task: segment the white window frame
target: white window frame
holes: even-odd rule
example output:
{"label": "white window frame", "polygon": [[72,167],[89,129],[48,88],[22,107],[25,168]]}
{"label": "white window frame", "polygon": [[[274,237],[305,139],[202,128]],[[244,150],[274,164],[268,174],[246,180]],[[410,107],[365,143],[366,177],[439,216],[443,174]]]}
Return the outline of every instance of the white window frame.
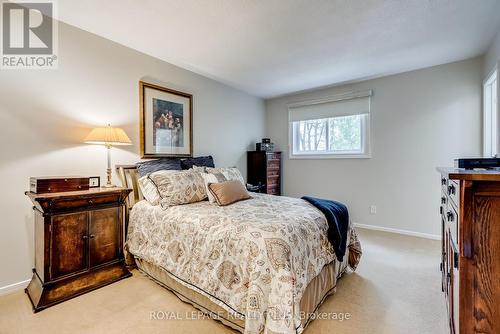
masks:
{"label": "white window frame", "polygon": [[[289,140],[288,150],[289,152],[289,159],[366,159],[371,158],[371,130],[371,111],[369,113],[361,115],[361,141],[362,153],[350,151],[311,151],[298,153],[294,153],[294,147],[298,147],[298,142],[294,142],[294,123],[290,118],[290,110],[288,116]],[[296,106],[304,106],[322,103],[334,102],[357,98],[360,97],[368,97],[369,101],[369,108],[371,109],[371,102],[372,90],[367,91],[357,92],[350,92],[329,97],[324,99],[304,101],[290,104],[289,103],[288,108]]]}
{"label": "white window frame", "polygon": [[[500,149],[500,143],[499,116],[500,109],[499,100],[500,86],[498,80],[498,65],[490,73],[487,78],[483,83],[483,157],[491,157],[498,156]],[[496,101],[493,101],[492,96],[492,91],[496,90]],[[492,86],[495,81],[496,85],[492,87]]]}

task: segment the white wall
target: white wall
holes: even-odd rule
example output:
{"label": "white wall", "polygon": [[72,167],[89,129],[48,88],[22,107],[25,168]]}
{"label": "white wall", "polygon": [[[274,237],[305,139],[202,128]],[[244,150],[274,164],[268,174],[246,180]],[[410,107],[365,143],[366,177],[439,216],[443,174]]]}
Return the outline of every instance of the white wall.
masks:
{"label": "white wall", "polygon": [[500,31],[499,31],[488,49],[484,57],[484,60],[483,75],[485,79],[487,76],[493,69],[497,65],[500,60]]}
{"label": "white wall", "polygon": [[[481,106],[482,58],[468,60],[342,86],[317,90],[273,99],[266,101],[267,117],[267,133],[284,153],[283,178],[283,187],[285,195],[295,196],[310,195],[339,200],[347,204],[353,221],[358,223],[436,235],[440,234],[440,224],[438,214],[440,193],[439,176],[435,169],[438,166],[452,166],[454,157],[478,156],[481,152]],[[288,118],[287,103],[319,98],[349,91],[373,89],[371,112],[372,159],[350,159],[288,160]],[[371,204],[377,205],[377,212],[374,216],[368,212]]]}
{"label": "white wall", "polygon": [[133,142],[133,146],[113,149],[113,164],[133,163],[138,161],[139,127],[138,123],[139,111],[138,80],[144,80],[191,93],[194,97],[194,155],[212,154],[217,165],[224,166],[238,165],[246,176],[246,150],[254,147],[254,142],[263,137],[265,116],[263,101],[222,84],[119,45],[110,41],[61,23],[59,27],[59,68],[55,70],[18,70],[0,71],[0,141],[1,149],[0,172],[2,180],[0,191],[0,288],[30,278],[33,265],[33,220],[30,202],[23,192],[28,189],[28,178],[32,176],[55,175],[100,175],[102,180],[105,173],[105,149],[100,146],[85,145],[81,143],[92,127],[110,123],[124,128]]}

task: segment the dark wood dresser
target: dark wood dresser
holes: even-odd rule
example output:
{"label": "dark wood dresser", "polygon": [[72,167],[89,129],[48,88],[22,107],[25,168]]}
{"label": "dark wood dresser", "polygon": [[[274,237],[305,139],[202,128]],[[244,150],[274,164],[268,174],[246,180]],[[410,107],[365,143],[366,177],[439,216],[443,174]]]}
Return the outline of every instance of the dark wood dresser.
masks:
{"label": "dark wood dresser", "polygon": [[441,263],[442,279],[442,289],[446,296],[449,319],[450,333],[470,334],[475,333],[500,333],[500,173],[489,171],[477,171],[458,169],[437,168],[441,175],[441,199],[442,259]]}
{"label": "dark wood dresser", "polygon": [[281,152],[251,151],[247,151],[247,182],[253,185],[260,186],[260,192],[275,195],[281,195]]}
{"label": "dark wood dresser", "polygon": [[35,266],[32,279],[25,291],[29,296],[35,312],[132,275],[125,266],[123,253],[125,200],[131,190],[124,188],[110,188],[68,192],[43,194],[25,193],[34,203],[35,259]]}

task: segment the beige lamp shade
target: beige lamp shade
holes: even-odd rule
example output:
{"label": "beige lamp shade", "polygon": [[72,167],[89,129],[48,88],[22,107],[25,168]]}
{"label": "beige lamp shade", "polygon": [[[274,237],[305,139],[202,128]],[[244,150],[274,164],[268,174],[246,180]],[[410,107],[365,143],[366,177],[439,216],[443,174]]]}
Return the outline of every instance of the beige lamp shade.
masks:
{"label": "beige lamp shade", "polygon": [[110,126],[105,127],[94,128],[85,139],[85,143],[93,144],[110,145],[132,145],[131,141],[123,129],[119,128],[114,128]]}

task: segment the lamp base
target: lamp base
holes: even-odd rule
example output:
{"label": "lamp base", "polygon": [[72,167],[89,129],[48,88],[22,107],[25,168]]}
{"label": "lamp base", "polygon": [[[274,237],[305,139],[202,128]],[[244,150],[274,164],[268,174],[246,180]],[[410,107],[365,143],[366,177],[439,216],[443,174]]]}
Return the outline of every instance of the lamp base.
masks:
{"label": "lamp base", "polygon": [[101,188],[116,188],[117,186],[113,184],[104,184],[106,185],[102,185]]}

